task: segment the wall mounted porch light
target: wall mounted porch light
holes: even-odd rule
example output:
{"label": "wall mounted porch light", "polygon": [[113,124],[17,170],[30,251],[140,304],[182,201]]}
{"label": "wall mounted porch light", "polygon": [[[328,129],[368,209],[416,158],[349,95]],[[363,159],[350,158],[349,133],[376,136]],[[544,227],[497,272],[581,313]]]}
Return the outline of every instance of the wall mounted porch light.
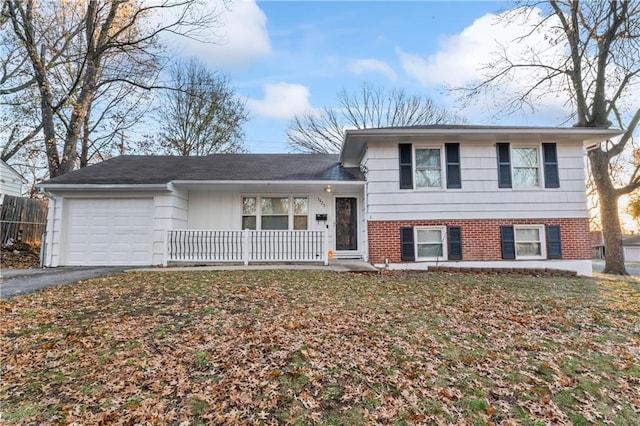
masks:
{"label": "wall mounted porch light", "polygon": [[331,185],[326,185],[326,187],[324,189],[325,192],[330,193],[332,192],[332,188]]}

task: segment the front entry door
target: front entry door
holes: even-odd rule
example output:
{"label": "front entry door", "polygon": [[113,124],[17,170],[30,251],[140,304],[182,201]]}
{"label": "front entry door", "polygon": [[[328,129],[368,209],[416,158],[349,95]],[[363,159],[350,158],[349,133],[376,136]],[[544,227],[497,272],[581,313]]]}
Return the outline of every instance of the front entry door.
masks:
{"label": "front entry door", "polygon": [[357,199],[354,197],[335,197],[336,229],[336,251],[357,250],[358,246],[357,242],[358,238],[357,225]]}

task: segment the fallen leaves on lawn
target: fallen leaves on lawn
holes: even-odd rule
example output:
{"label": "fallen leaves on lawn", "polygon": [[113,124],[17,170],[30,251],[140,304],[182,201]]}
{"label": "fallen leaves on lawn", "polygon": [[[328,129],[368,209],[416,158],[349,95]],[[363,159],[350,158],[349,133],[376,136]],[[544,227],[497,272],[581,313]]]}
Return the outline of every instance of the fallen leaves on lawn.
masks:
{"label": "fallen leaves on lawn", "polygon": [[20,246],[19,250],[3,248],[0,249],[0,266],[4,269],[26,269],[39,267],[40,263],[40,258],[38,250],[28,247]]}
{"label": "fallen leaves on lawn", "polygon": [[299,271],[235,272],[128,273],[54,289],[1,302],[2,381],[0,399],[5,423],[150,424],[391,424],[449,424],[594,423],[637,424],[640,420],[640,331],[637,300],[638,282],[513,276],[446,274],[390,274],[382,276]]}

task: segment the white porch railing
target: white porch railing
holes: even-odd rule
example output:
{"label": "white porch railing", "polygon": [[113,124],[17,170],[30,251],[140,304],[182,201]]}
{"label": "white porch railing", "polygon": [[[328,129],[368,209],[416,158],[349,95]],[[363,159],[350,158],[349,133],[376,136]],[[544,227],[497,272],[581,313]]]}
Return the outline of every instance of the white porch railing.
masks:
{"label": "white porch railing", "polygon": [[167,234],[166,251],[166,262],[241,262],[246,265],[250,262],[321,262],[328,265],[328,232],[303,230],[298,231],[280,230],[259,231],[255,230],[233,231],[205,230],[168,230]]}

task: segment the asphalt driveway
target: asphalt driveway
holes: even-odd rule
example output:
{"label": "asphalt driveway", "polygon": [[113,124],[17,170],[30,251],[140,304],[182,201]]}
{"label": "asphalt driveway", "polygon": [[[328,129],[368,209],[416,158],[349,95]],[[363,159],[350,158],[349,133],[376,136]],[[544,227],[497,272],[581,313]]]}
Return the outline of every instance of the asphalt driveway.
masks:
{"label": "asphalt driveway", "polygon": [[71,284],[93,278],[97,278],[122,272],[131,267],[59,267],[55,268],[33,269],[18,270],[20,269],[4,270],[0,272],[0,299],[7,299],[11,297],[30,293],[56,285]]}

